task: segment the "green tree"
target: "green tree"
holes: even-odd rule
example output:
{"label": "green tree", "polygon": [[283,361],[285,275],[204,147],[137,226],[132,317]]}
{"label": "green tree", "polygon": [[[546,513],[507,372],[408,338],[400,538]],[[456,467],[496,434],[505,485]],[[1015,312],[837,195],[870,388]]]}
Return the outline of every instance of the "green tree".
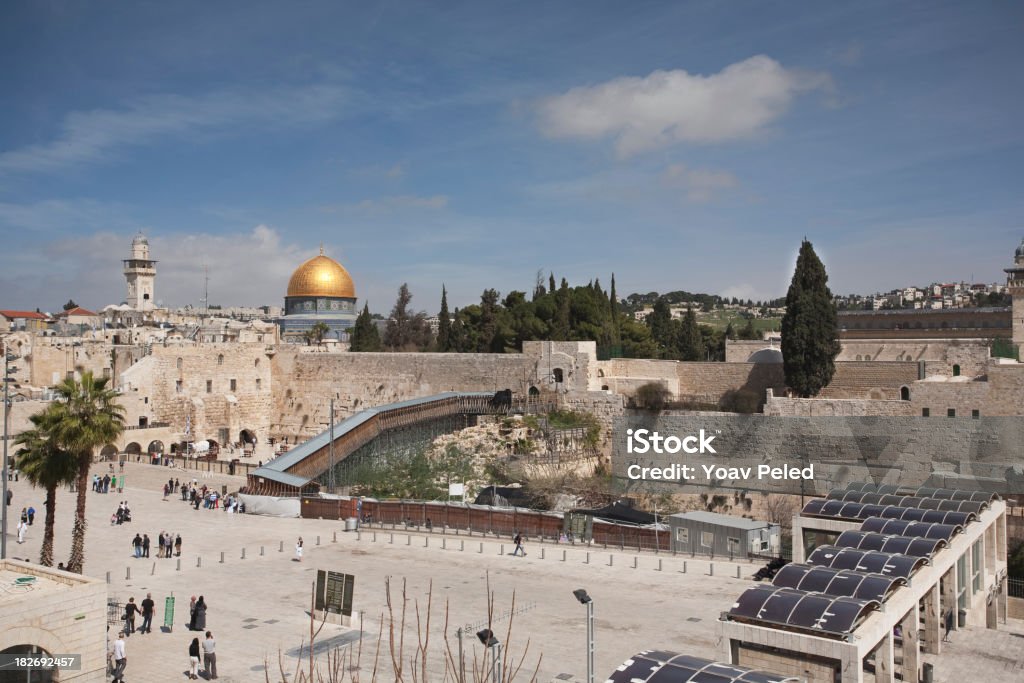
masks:
{"label": "green tree", "polygon": [[52,405],[52,424],[47,417],[49,435],[58,447],[69,452],[77,461],[77,499],[74,525],[72,532],[72,550],[66,566],[68,571],[82,573],[86,530],[86,503],[89,487],[90,468],[95,450],[102,445],[116,441],[124,430],[124,409],[117,401],[117,392],[107,387],[108,378],[94,376],[91,371],[83,371],[79,381],[69,376],[54,388],[58,400]]}
{"label": "green tree", "polygon": [[368,309],[368,304],[364,304],[364,308],[355,321],[350,338],[350,350],[354,352],[374,352],[381,351],[382,346],[380,337],[377,326],[373,320]]}
{"label": "green tree", "polygon": [[412,351],[426,348],[431,343],[431,330],[424,313],[412,311],[409,306],[412,299],[407,283],[402,283],[396,302],[386,326],[383,340],[384,346],[393,351]]}
{"label": "green tree", "polygon": [[835,370],[835,358],[840,350],[837,328],[837,310],[827,283],[828,278],[824,266],[814,251],[810,242],[805,239],[801,245],[794,274],[786,297],[786,313],[782,321],[782,350],[784,361],[784,371],[787,385],[801,397],[814,397],[831,381]]}
{"label": "green tree", "polygon": [[53,550],[56,495],[58,487],[75,481],[78,471],[78,462],[74,455],[58,446],[55,439],[50,435],[53,418],[53,411],[45,410],[29,417],[33,427],[21,433],[14,442],[23,446],[15,452],[18,468],[23,476],[34,486],[38,486],[46,490],[44,532],[39,564],[49,567],[53,566]]}
{"label": "green tree", "polygon": [[646,319],[647,325],[655,342],[664,349],[670,349],[673,345],[672,318],[669,303],[665,297],[659,297],[654,304],[653,309]]}
{"label": "green tree", "polygon": [[688,307],[685,315],[679,327],[677,346],[678,357],[685,361],[698,361],[705,360],[705,348],[703,338],[692,307]]}
{"label": "green tree", "polygon": [[76,308],[78,305],[73,299],[69,299],[69,301],[63,306],[63,310],[66,311]]}
{"label": "green tree", "polygon": [[308,344],[316,343],[318,346],[322,344],[323,340],[329,332],[330,330],[329,326],[323,321],[316,321],[304,335]]}
{"label": "green tree", "polygon": [[450,317],[445,286],[443,284],[442,293],[437,340],[437,347],[439,351],[444,352],[451,350],[451,343],[450,339],[452,322]]}

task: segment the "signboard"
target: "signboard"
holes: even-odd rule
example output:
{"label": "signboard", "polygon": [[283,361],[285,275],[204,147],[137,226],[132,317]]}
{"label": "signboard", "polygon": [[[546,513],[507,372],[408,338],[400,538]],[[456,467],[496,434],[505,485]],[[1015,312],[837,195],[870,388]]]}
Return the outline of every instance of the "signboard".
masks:
{"label": "signboard", "polygon": [[465,492],[465,485],[462,483],[449,483],[448,487],[449,489],[448,493],[449,497],[463,497]]}
{"label": "signboard", "polygon": [[350,617],[352,613],[353,592],[354,584],[354,576],[338,572],[318,570],[317,579],[315,609],[319,611],[324,611]]}
{"label": "signboard", "polygon": [[164,626],[171,632],[173,631],[174,615],[174,608],[175,598],[172,596],[165,598],[164,621]]}

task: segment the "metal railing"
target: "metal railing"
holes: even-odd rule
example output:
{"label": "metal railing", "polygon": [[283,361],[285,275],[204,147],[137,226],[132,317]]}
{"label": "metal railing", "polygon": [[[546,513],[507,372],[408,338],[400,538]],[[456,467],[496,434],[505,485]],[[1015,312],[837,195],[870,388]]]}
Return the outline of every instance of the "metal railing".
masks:
{"label": "metal railing", "polygon": [[1024,578],[1008,578],[1007,581],[1008,588],[1007,589],[1007,593],[1009,597],[1018,598],[1024,598]]}

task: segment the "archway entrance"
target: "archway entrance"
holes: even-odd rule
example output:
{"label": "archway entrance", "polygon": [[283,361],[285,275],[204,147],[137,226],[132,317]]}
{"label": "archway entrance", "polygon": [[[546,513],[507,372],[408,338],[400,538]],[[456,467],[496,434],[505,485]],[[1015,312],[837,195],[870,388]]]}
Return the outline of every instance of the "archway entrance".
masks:
{"label": "archway entrance", "polygon": [[142,448],[140,444],[136,442],[130,442],[125,448],[125,453],[132,455],[138,455],[142,453]]}
{"label": "archway entrance", "polygon": [[[57,671],[35,670],[29,671],[8,671],[2,674],[0,680],[21,683],[52,683],[58,680]],[[0,656],[13,655],[42,656],[50,656],[49,652],[38,646],[29,644],[20,644],[0,651]]]}
{"label": "archway entrance", "polygon": [[117,454],[118,450],[116,446],[112,444],[107,444],[101,449],[100,453],[101,459],[106,460],[113,460]]}

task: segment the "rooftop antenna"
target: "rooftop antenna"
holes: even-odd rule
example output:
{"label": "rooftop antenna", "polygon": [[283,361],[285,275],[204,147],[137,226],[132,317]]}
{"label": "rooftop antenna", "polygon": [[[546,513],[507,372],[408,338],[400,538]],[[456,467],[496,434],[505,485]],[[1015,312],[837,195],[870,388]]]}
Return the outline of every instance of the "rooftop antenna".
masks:
{"label": "rooftop antenna", "polygon": [[204,316],[209,316],[208,290],[208,284],[209,280],[208,273],[208,268],[207,264],[204,264],[204,297],[201,299],[204,304]]}

